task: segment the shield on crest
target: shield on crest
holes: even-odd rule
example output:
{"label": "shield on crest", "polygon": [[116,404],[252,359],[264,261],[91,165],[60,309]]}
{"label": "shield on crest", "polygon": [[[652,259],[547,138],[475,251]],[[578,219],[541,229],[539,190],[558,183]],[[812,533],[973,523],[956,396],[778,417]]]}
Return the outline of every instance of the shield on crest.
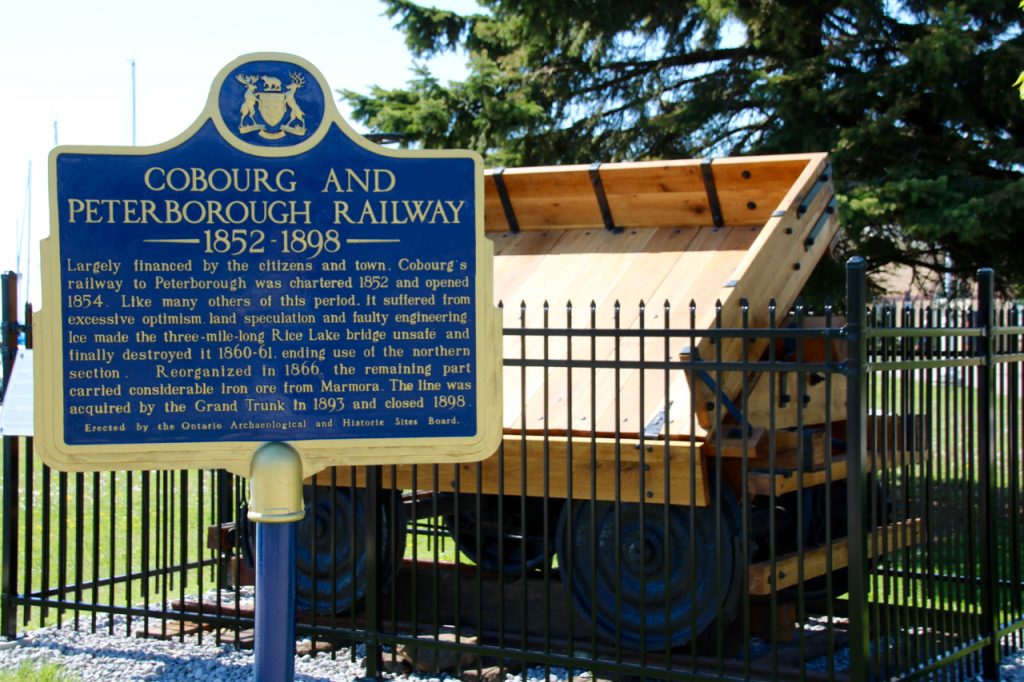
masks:
{"label": "shield on crest", "polygon": [[285,99],[284,93],[278,92],[264,92],[259,93],[259,99],[258,104],[260,113],[264,121],[271,127],[277,126],[282,120],[286,110]]}

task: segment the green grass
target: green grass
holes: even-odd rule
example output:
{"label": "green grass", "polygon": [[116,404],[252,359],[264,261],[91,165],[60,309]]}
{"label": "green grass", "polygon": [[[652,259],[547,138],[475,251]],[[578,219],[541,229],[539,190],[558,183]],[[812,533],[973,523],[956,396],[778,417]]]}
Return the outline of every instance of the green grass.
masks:
{"label": "green grass", "polygon": [[[884,452],[875,475],[897,518],[923,517],[929,521],[930,541],[886,555],[880,562],[893,569],[909,571],[903,576],[872,576],[868,599],[873,603],[940,610],[953,614],[976,614],[980,612],[980,587],[952,579],[943,580],[940,576],[980,576],[978,495],[981,484],[977,455],[979,425],[984,423],[980,413],[977,386],[942,382],[938,369],[913,375],[897,372],[869,384],[870,411],[877,414],[917,414],[926,421],[924,443],[916,446],[913,453],[901,453],[900,437],[891,433],[878,437],[879,452]],[[1005,385],[999,386],[993,401],[995,459],[992,463],[993,493],[997,526],[993,532],[1000,577],[1010,575],[1013,536],[1023,540],[1021,528],[1011,525],[1010,506],[1012,491],[1024,491],[1024,468],[1010,465],[1024,447],[1021,434],[1013,434],[1010,413],[1020,410],[1020,398],[1007,393]],[[1010,594],[1006,585],[999,592],[1003,605]],[[1005,621],[1017,617],[1004,607],[1002,615]],[[1024,562],[1024,545],[1018,545],[1019,561]],[[920,574],[936,575],[932,580],[921,579]]]}
{"label": "green grass", "polygon": [[[144,536],[148,536],[148,564],[150,568],[181,563],[183,545],[187,562],[213,558],[213,553],[206,548],[207,526],[215,524],[212,492],[214,484],[210,471],[188,471],[184,475],[188,494],[181,496],[182,472],[150,472],[150,506],[143,507],[143,475],[139,472],[66,475],[63,496],[58,471],[51,472],[49,487],[51,512],[49,528],[44,528],[43,466],[38,457],[33,458],[31,528],[27,527],[24,442],[19,477],[19,516],[17,593],[25,594],[27,550],[31,544],[30,591],[56,590],[60,584],[71,585],[101,581],[113,575],[142,572]],[[139,578],[81,590],[81,601],[107,605],[145,605],[158,608],[164,599],[169,604],[183,594],[197,594],[214,588],[217,578],[214,568],[174,572],[166,577]],[[473,563],[457,550],[454,541],[447,535],[439,519],[434,519],[434,531],[407,534],[405,557],[413,557],[414,550],[419,560],[461,561],[465,566]],[[27,630],[67,621],[75,616],[72,610],[19,608],[18,629]],[[180,522],[183,503],[191,524],[182,541]],[[75,602],[80,598],[72,588],[51,597]],[[62,531],[60,522],[60,499],[66,502],[66,523]],[[200,480],[204,486],[202,506],[204,514],[198,521]],[[106,615],[95,616],[98,629],[106,626]],[[173,500],[171,509],[162,506],[167,497]],[[126,508],[131,491],[131,512]],[[0,524],[5,514],[0,504]],[[82,617],[93,619],[91,614],[81,613]],[[129,553],[128,537],[133,539]]]}
{"label": "green grass", "polygon": [[[31,527],[26,513],[25,456],[21,455],[19,477],[19,515],[17,593],[26,593],[26,560],[31,549],[30,592],[58,589],[59,584],[70,585],[100,581],[111,576],[142,572],[144,551],[150,568],[177,565],[184,558],[190,563],[213,555],[206,547],[206,526],[214,522],[211,472],[154,472],[149,475],[150,505],[143,507],[143,475],[139,472],[67,474],[62,488],[59,472],[51,472],[49,487],[51,515],[48,529],[44,525],[43,465],[37,456],[32,459]],[[212,588],[216,579],[212,570],[176,571],[169,575],[120,581],[116,584],[85,588],[79,596],[72,590],[64,591],[63,599],[115,605],[159,604],[163,599],[174,600],[183,590],[189,595]],[[74,612],[30,608],[27,621],[19,608],[18,628],[31,629],[73,618]],[[180,523],[183,507],[191,523],[183,538]],[[199,518],[201,480],[203,484],[203,518]],[[188,490],[185,495],[180,494],[183,480]],[[65,524],[60,523],[63,499]],[[170,509],[165,504],[165,499],[173,500]],[[97,616],[98,623],[105,621],[105,616]],[[131,493],[131,508],[126,504]],[[4,510],[0,509],[1,524]]]}
{"label": "green grass", "polygon": [[457,558],[464,565],[474,565],[473,561],[457,549],[454,539],[448,534],[440,517],[429,519],[422,519],[417,531],[408,533],[406,539],[405,558],[410,559],[414,557],[421,561],[432,561],[436,560],[440,562],[455,562]]}
{"label": "green grass", "polygon": [[57,664],[47,664],[39,667],[28,662],[23,662],[19,668],[13,671],[0,671],[0,682],[74,682],[80,678],[71,674]]}

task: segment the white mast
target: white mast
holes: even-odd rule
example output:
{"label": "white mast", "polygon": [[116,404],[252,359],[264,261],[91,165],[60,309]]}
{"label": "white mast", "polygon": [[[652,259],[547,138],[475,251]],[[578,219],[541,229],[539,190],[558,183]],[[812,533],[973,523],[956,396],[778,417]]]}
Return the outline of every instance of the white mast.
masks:
{"label": "white mast", "polygon": [[131,69],[131,92],[132,114],[132,127],[131,142],[132,146],[136,146],[136,63],[134,58],[130,59]]}

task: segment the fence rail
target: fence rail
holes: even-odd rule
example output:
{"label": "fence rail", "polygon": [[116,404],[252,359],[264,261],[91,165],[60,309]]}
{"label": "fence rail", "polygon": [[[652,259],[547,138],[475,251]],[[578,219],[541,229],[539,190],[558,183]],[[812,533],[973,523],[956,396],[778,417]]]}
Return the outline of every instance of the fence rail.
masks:
{"label": "fence rail", "polygon": [[[534,665],[658,679],[963,679],[994,674],[1002,657],[1024,648],[1024,543],[1021,460],[1024,329],[1018,305],[996,306],[989,271],[981,272],[976,303],[868,304],[862,262],[848,266],[848,318],[764,311],[771,328],[735,328],[693,329],[693,308],[675,316],[667,306],[616,307],[611,328],[597,328],[595,310],[543,310],[542,325],[505,328],[505,381],[519,388],[519,404],[506,406],[506,432],[500,450],[479,464],[332,468],[309,481],[300,536],[297,632],[313,650],[363,642],[370,676],[404,656],[422,665],[508,672]],[[245,520],[246,482],[218,471],[169,471],[69,474],[52,471],[33,455],[32,439],[3,438],[3,557],[0,634],[52,623],[113,632],[115,616],[146,636],[207,639],[245,647],[253,627],[252,528]],[[20,332],[31,329],[31,309],[19,324],[13,276],[4,277],[4,382],[9,376]],[[711,358],[691,352],[703,338],[713,340]],[[719,386],[740,386],[729,396]]]}

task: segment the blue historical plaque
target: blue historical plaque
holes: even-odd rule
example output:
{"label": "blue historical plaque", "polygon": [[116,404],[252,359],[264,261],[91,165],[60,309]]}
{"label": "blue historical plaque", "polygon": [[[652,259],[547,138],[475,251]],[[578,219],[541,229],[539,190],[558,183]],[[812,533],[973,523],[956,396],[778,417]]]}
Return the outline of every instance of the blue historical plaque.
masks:
{"label": "blue historical plaque", "polygon": [[476,460],[491,454],[500,436],[500,332],[491,294],[491,251],[482,231],[481,158],[469,152],[398,152],[373,145],[352,131],[338,115],[325,82],[312,65],[289,55],[259,54],[238,59],[217,76],[205,114],[180,138],[153,148],[57,148],[51,156],[51,236],[44,245],[43,351],[36,365],[44,386],[36,407],[44,426],[44,452],[59,468],[94,469],[193,466],[243,467],[257,442],[295,442],[308,472],[330,464]]}

